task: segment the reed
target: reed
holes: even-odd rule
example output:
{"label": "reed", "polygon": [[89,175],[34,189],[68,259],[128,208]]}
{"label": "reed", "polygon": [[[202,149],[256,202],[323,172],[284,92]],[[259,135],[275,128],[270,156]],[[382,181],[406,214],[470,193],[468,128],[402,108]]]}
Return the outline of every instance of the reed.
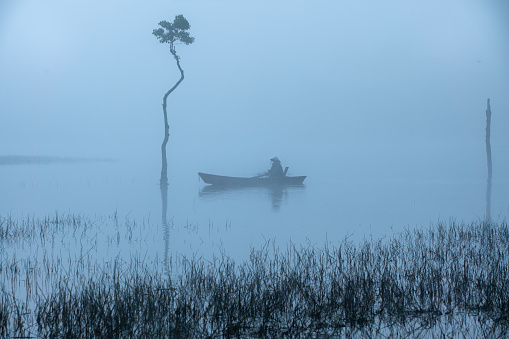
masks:
{"label": "reed", "polygon": [[0,216],[0,244],[5,245],[23,242],[30,243],[35,241],[43,243],[59,233],[66,234],[72,231],[74,236],[79,231],[84,232],[100,219],[93,221],[89,218],[81,215],[70,214],[62,215],[55,213],[54,217],[47,216],[40,218],[30,215],[23,216],[19,219],[13,219],[12,216],[4,217]]}
{"label": "reed", "polygon": [[509,232],[506,221],[497,224],[487,221],[464,224],[452,220],[448,223],[440,222],[433,227],[405,231],[384,239],[368,240],[358,243],[345,239],[337,243],[328,242],[321,247],[288,244],[286,249],[277,248],[270,240],[261,248],[252,250],[248,260],[239,264],[224,254],[209,261],[193,257],[182,257],[173,264],[168,275],[162,274],[160,269],[149,265],[139,258],[133,258],[130,262],[116,261],[111,265],[91,270],[82,264],[60,275],[50,295],[38,295],[35,308],[27,311],[33,315],[33,321],[16,321],[25,304],[15,298],[2,297],[0,308],[0,334],[27,334],[28,328],[41,337],[249,337],[257,336],[294,337],[327,335],[331,336],[380,336],[435,335],[483,337],[502,337],[507,333],[509,322]]}

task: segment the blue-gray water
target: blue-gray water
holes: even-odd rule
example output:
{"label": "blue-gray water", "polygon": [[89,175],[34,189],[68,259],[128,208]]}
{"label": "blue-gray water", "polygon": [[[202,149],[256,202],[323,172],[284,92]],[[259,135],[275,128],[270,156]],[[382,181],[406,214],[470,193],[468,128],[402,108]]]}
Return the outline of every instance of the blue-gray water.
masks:
{"label": "blue-gray water", "polygon": [[[258,248],[270,238],[282,246],[289,243],[321,245],[327,240],[337,242],[348,236],[358,240],[371,236],[377,238],[416,227],[427,227],[440,220],[475,221],[486,217],[486,181],[482,178],[472,180],[462,179],[398,178],[381,176],[352,180],[340,170],[318,168],[313,171],[291,168],[292,175],[308,175],[304,186],[277,188],[240,188],[216,190],[200,181],[196,172],[207,168],[205,161],[200,167],[173,166],[170,160],[167,212],[166,219],[170,225],[169,249],[173,254],[198,255],[208,259],[223,252],[235,259],[242,260],[248,257],[251,247]],[[0,217],[21,218],[28,215],[38,217],[72,214],[88,216],[101,221],[101,233],[113,237],[118,229],[110,219],[115,214],[120,221],[121,235],[127,231],[124,220],[136,221],[139,241],[135,245],[124,242],[118,244],[118,248],[106,246],[96,254],[100,261],[111,256],[148,256],[161,259],[165,249],[161,191],[158,184],[160,165],[156,158],[153,162],[128,160],[100,161],[66,161],[50,159],[45,163],[33,161],[22,164],[5,164],[0,167]],[[507,218],[509,210],[509,180],[494,180],[492,196],[492,217],[496,220]],[[252,170],[253,175],[270,165],[268,160],[260,159],[258,168]],[[283,160],[283,164],[291,166],[291,160]]]}
{"label": "blue-gray water", "polygon": [[[487,172],[485,147],[486,99],[491,98],[493,173],[491,216],[496,222],[509,217],[509,138],[509,51],[506,1],[364,1],[206,1],[202,0],[134,2],[92,0],[80,3],[58,0],[0,2],[0,225],[12,220],[80,215],[92,221],[59,232],[43,229],[50,234],[21,235],[13,242],[1,241],[2,261],[20,276],[11,280],[7,269],[0,277],[0,284],[23,300],[29,274],[38,287],[37,292],[48,293],[74,264],[80,274],[107,272],[115,263],[130,263],[133,257],[162,272],[163,262],[175,263],[183,256],[210,260],[224,253],[239,262],[248,258],[251,250],[273,241],[282,250],[291,242],[298,246],[321,245],[327,240],[336,243],[347,237],[356,241],[368,237],[378,238],[411,228],[426,227],[441,220],[476,221],[485,218]],[[181,76],[167,45],[160,44],[151,33],[161,20],[170,20],[182,13],[191,25],[190,34],[197,39],[191,46],[176,46],[186,78],[168,99],[169,140],[167,152],[169,185],[166,217],[159,185],[161,162],[160,148],[164,131],[161,105],[164,94]],[[291,175],[308,175],[303,187],[244,189],[210,192],[198,178],[197,172],[250,177],[268,169],[273,156],[278,156]]]}

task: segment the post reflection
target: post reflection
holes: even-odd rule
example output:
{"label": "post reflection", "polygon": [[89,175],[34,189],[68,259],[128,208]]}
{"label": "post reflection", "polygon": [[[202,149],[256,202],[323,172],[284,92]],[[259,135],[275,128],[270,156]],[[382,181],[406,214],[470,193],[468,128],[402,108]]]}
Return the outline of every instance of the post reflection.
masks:
{"label": "post reflection", "polygon": [[486,218],[489,222],[491,219],[491,199],[492,183],[490,179],[487,180],[486,199]]}
{"label": "post reflection", "polygon": [[488,173],[487,180],[486,203],[486,219],[490,222],[491,216],[491,199],[492,177],[492,159],[490,138],[491,115],[490,100],[488,97],[487,101],[486,118],[486,138],[485,136],[486,143],[487,165]]}

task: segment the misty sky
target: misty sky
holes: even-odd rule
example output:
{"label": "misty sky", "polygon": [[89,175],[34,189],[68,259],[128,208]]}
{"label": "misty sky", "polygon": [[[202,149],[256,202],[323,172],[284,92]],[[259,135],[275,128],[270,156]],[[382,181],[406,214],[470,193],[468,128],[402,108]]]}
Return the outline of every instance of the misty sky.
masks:
{"label": "misty sky", "polygon": [[484,133],[486,98],[491,97],[493,111],[492,142],[494,161],[494,178],[508,179],[509,115],[509,6],[498,0],[410,1],[285,1],[0,1],[0,154],[109,157],[160,161],[159,148],[163,137],[162,96],[180,77],[168,46],[160,44],[152,34],[160,20],[172,21],[175,15],[182,14],[189,20],[195,44],[177,48],[187,78],[169,98],[170,141],[168,147],[169,161],[188,164],[192,169],[229,174],[246,174],[275,155],[292,163],[297,174],[306,174],[314,167],[325,167],[329,173],[342,170],[352,173],[368,166],[383,170],[417,171],[419,176],[440,166],[468,177],[485,175]]}

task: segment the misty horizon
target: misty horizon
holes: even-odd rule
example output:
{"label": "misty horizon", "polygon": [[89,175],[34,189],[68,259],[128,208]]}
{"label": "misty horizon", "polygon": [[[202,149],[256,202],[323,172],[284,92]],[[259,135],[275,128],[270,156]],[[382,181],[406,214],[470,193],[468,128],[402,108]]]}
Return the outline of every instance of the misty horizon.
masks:
{"label": "misty horizon", "polygon": [[[195,44],[177,47],[186,79],[169,98],[170,139],[168,146],[168,163],[188,162],[196,167],[243,173],[276,155],[305,170],[315,165],[347,167],[348,172],[375,162],[397,172],[399,166],[408,167],[403,172],[415,170],[403,160],[410,159],[426,170],[429,163],[440,162],[446,172],[456,165],[469,178],[484,176],[484,112],[487,98],[491,98],[493,114],[492,138],[495,178],[501,179],[508,166],[504,151],[509,145],[506,135],[509,79],[509,51],[503,17],[505,7],[494,2],[490,4],[432,2],[418,5],[395,2],[388,4],[325,2],[320,6],[297,2],[277,5],[224,2],[214,5],[204,2],[120,6],[116,3],[72,5],[57,1],[43,4],[4,4],[0,32],[0,48],[5,51],[0,57],[1,90],[4,94],[0,106],[2,114],[1,154],[125,158],[142,161],[157,158],[163,134],[161,104],[163,95],[178,78],[178,72],[168,49],[156,41],[151,33],[159,21],[184,13],[190,22]],[[212,15],[215,6],[226,9],[220,17]],[[229,158],[248,165],[244,168],[238,163],[223,165]],[[32,36],[30,25],[38,26],[38,34]]]}

